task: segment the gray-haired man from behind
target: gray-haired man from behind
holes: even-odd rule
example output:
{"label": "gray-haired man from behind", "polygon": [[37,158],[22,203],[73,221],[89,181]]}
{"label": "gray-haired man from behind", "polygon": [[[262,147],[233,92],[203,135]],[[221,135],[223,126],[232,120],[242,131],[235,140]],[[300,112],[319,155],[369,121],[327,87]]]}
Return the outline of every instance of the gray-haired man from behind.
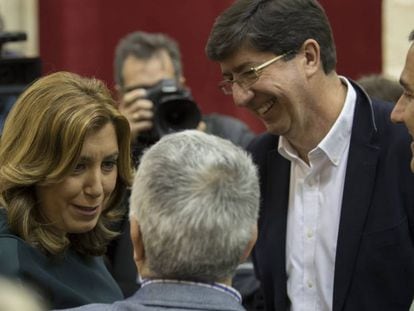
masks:
{"label": "gray-haired man from behind", "polygon": [[130,204],[131,236],[134,248],[134,258],[143,281],[142,286],[131,298],[110,305],[100,304],[88,305],[71,310],[224,310],[244,310],[241,304],[240,294],[230,286],[232,276],[238,264],[248,256],[256,240],[259,199],[259,188],[256,168],[247,153],[227,140],[195,130],[189,130],[165,136],[146,151],[141,160],[133,185]]}

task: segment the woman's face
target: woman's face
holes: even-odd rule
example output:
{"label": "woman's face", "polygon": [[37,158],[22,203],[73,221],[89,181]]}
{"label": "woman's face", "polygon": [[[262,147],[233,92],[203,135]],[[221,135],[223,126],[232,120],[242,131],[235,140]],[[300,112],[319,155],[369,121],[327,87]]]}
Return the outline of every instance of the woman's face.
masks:
{"label": "woman's face", "polygon": [[118,174],[117,162],[119,150],[115,128],[111,122],[100,129],[87,134],[82,148],[80,156],[75,167],[72,172],[59,183],[42,186],[36,186],[36,190],[39,206],[50,222],[57,228],[67,233],[86,233],[94,228],[112,193],[115,188]]}

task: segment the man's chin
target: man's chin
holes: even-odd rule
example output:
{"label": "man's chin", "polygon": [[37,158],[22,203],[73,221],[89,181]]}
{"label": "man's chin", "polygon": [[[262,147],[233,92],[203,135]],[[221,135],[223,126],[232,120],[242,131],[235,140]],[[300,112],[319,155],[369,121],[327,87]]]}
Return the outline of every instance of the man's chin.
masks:
{"label": "man's chin", "polygon": [[266,127],[266,131],[271,134],[276,135],[282,136],[282,135],[286,134],[287,130],[287,128],[284,124],[272,123],[267,123],[263,121],[264,126]]}

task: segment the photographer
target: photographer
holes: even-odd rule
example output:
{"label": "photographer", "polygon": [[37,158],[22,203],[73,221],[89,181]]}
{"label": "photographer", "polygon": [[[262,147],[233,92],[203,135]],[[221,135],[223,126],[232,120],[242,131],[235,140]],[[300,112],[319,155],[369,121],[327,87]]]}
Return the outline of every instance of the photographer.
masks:
{"label": "photographer", "polygon": [[[185,80],[183,76],[180,52],[176,42],[164,34],[140,32],[134,32],[121,39],[116,49],[114,66],[116,87],[119,95],[119,109],[129,121],[131,128],[135,161],[139,156],[142,149],[154,143],[158,138],[156,134],[154,140],[144,138],[159,125],[159,118],[157,118],[157,103],[148,99],[148,91],[156,87],[162,80],[167,79],[175,82],[177,87],[191,98],[185,84]],[[197,118],[197,112],[192,112],[191,122],[187,125],[182,125],[183,128],[194,128],[225,138],[242,147],[246,147],[254,135],[244,123],[232,117],[217,114],[207,115]],[[189,110],[198,109],[195,103]]]}

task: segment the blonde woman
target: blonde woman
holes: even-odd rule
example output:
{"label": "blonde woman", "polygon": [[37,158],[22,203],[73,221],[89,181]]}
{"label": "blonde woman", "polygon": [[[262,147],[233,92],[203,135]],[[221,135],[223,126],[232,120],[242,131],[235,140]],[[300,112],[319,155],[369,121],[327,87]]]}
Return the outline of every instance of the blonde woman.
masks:
{"label": "blonde woman", "polygon": [[106,269],[101,256],[105,253],[107,244],[118,234],[111,228],[121,214],[120,203],[132,178],[130,159],[130,134],[128,122],[117,110],[106,87],[99,80],[83,78],[75,74],[60,72],[39,79],[22,94],[9,114],[5,124],[0,143],[0,269],[0,274],[10,278],[14,278],[33,287],[51,308],[68,308],[94,302],[111,302],[122,298],[121,291]]}

